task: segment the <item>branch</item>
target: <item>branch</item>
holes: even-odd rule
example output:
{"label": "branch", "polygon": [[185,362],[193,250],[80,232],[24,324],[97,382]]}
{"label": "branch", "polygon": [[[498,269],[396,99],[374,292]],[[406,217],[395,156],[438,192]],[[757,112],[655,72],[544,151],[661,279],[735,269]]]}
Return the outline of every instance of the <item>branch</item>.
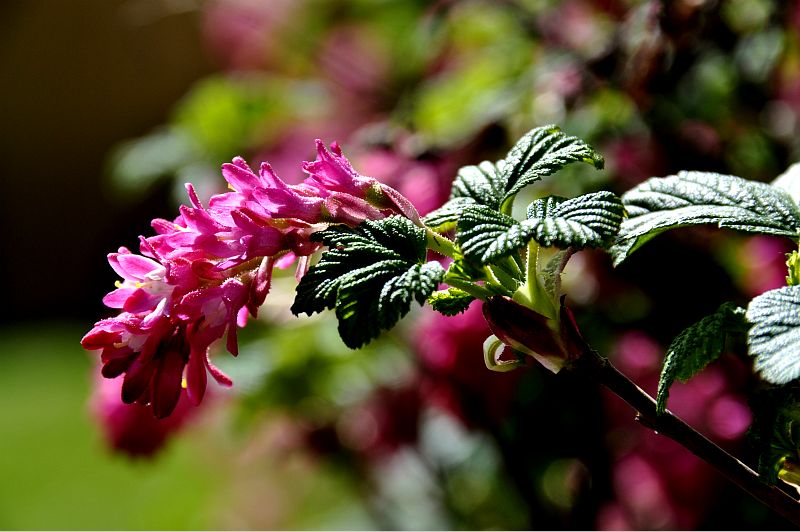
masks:
{"label": "branch", "polygon": [[574,362],[570,369],[602,384],[637,411],[637,420],[647,427],[679,443],[697,456],[711,465],[730,480],[767,506],[800,527],[800,503],[776,486],[769,485],[753,470],[702,435],[668,410],[659,416],[656,412],[656,401],[618,370],[605,358],[590,350]]}

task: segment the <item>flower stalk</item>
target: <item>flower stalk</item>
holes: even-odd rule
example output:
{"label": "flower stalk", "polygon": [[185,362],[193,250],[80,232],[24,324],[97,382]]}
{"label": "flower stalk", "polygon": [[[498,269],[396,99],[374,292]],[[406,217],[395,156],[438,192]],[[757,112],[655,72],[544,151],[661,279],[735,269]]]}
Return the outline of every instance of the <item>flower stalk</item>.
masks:
{"label": "flower stalk", "polygon": [[428,249],[432,250],[444,256],[451,258],[456,258],[459,254],[459,252],[455,246],[454,242],[442,235],[435,232],[429,228],[425,228]]}

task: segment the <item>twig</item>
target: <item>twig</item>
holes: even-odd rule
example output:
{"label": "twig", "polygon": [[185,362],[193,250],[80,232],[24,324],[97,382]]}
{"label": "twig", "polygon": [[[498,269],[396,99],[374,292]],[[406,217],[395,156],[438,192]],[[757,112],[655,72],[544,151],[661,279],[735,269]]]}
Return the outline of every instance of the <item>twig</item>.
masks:
{"label": "twig", "polygon": [[777,487],[766,484],[756,472],[702,435],[668,410],[659,415],[656,411],[656,403],[654,399],[618,370],[606,359],[593,351],[588,351],[573,363],[571,370],[585,375],[602,384],[637,411],[637,420],[647,427],[675,441],[715,468],[726,477],[760,501],[796,525],[800,526],[800,503]]}

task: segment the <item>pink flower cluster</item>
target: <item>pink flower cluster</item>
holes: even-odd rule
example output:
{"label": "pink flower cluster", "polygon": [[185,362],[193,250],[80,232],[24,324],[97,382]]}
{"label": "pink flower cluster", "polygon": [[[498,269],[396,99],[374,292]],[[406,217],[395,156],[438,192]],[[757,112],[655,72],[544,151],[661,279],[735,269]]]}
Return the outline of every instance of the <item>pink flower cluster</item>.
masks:
{"label": "pink flower cluster", "polygon": [[334,142],[329,150],[317,139],[317,160],[301,164],[308,177],[299,185],[287,185],[265,162],[256,175],[240,157],[222,166],[222,174],[233,191],[213,196],[205,207],[190,184],[186,186],[192,206],[182,206],[175,221],[156,219],[152,224],[157,234],[148,238],[140,237],[140,255],[123,248],[109,255],[110,265],[123,280],[104,299],[105,305],[122,311],[116,317],[100,320],[82,340],[84,349],[101,351],[102,373],[107,379],[124,375],[121,394],[123,402],[150,405],[156,417],[163,418],[170,414],[178,402],[184,382],[190,402],[200,404],[206,389],[208,372],[219,384],[230,386],[232,381],[210,362],[208,355],[210,345],[227,334],[227,350],[237,355],[236,327],[245,325],[248,314],[255,317],[269,290],[273,266],[285,267],[298,259],[298,277],[306,271],[309,256],[321,247],[310,239],[311,234],[331,224],[356,225],[366,219],[378,219],[398,213],[420,224],[416,208],[397,191],[355,171]]}

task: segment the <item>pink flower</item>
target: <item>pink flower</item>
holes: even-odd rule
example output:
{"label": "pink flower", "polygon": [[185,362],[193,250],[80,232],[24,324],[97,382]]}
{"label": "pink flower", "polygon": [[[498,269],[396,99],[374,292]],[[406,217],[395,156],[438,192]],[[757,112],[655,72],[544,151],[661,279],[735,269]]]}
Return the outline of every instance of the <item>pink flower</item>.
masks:
{"label": "pink flower", "polygon": [[304,7],[302,0],[272,0],[268,3],[257,0],[214,0],[203,4],[203,30],[206,41],[211,51],[227,70],[240,71],[256,70],[270,67],[281,54],[283,39],[275,36],[294,29],[292,21]]}
{"label": "pink flower", "polygon": [[118,253],[109,254],[109,262],[111,266],[123,279],[116,290],[108,294],[102,301],[110,308],[119,308],[129,312],[140,312],[158,307],[160,302],[171,295],[172,287],[165,282],[166,268],[159,263],[152,259],[132,254],[127,248],[121,247]]}
{"label": "pink flower", "polygon": [[303,275],[310,256],[322,246],[311,240],[311,234],[333,223],[355,225],[367,219],[378,219],[398,213],[419,223],[419,215],[411,203],[394,189],[357,173],[334,142],[329,152],[318,139],[316,160],[301,165],[308,177],[299,185],[289,185],[278,177],[268,164],[262,164],[258,175],[240,157],[223,166],[222,174],[234,191],[214,196],[204,207],[191,184],[186,185],[191,205],[183,205],[175,221],[153,220],[154,236],[140,238],[140,256],[124,248],[108,256],[112,268],[124,279],[103,299],[107,306],[122,310],[118,316],[99,321],[82,340],[83,348],[100,351],[103,377],[114,378],[124,374],[121,389],[123,402],[150,405],[157,418],[167,417],[179,403],[184,378],[188,400],[198,405],[205,394],[208,372],[221,385],[230,386],[232,381],[212,364],[207,356],[212,343],[227,335],[226,349],[235,356],[238,352],[237,327],[244,326],[248,315],[255,317],[269,290],[273,265],[287,266],[298,257],[298,275]]}

